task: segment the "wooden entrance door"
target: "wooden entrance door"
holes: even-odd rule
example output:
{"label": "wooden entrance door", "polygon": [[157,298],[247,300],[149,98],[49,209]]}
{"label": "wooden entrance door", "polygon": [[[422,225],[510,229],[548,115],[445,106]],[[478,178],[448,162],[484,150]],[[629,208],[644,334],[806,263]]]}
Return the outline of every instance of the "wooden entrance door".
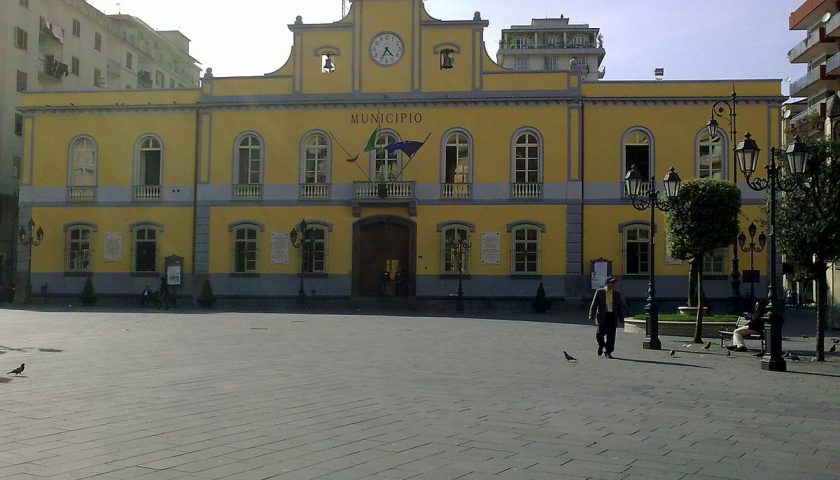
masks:
{"label": "wooden entrance door", "polygon": [[[353,251],[353,296],[395,296],[400,295],[413,296],[416,261],[416,223],[404,218],[393,216],[376,216],[360,220],[354,224]],[[388,271],[390,281],[384,283],[383,279],[385,271]],[[399,284],[395,279],[397,270],[401,271]]]}

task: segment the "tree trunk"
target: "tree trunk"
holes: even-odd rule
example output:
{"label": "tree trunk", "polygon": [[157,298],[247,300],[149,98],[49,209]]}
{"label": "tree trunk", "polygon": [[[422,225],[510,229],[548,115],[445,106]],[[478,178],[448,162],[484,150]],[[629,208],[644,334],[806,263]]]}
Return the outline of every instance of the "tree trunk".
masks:
{"label": "tree trunk", "polygon": [[817,319],[816,332],[816,355],[817,361],[825,362],[825,334],[827,319],[827,294],[828,294],[826,269],[828,268],[824,261],[819,260],[814,263],[814,272],[817,285],[816,299],[816,315]]}
{"label": "tree trunk", "polygon": [[688,299],[687,304],[690,308],[697,305],[697,278],[696,261],[694,257],[689,260],[690,267],[689,274]]}
{"label": "tree trunk", "polygon": [[702,285],[703,283],[702,277],[703,269],[703,254],[700,253],[694,256],[695,260],[697,279],[697,302],[696,325],[693,343],[703,343],[702,334],[703,316],[704,310]]}

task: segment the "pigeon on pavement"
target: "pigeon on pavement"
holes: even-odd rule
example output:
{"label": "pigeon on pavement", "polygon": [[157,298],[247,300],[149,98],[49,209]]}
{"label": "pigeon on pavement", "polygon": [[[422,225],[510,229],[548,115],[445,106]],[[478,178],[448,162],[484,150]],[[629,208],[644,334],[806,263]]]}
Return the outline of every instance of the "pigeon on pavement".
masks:
{"label": "pigeon on pavement", "polygon": [[829,352],[835,352],[836,350],[836,345],[832,345],[830,349],[829,348]]}
{"label": "pigeon on pavement", "polygon": [[729,350],[727,350],[726,356],[729,357],[731,357],[732,356],[732,352]]}
{"label": "pigeon on pavement", "polygon": [[21,374],[24,370],[25,366],[25,363],[22,363],[19,367],[11,371],[7,372],[7,374],[14,374],[17,376]]}
{"label": "pigeon on pavement", "polygon": [[795,362],[796,361],[800,361],[800,357],[799,356],[795,354],[791,354],[790,359]]}
{"label": "pigeon on pavement", "polygon": [[674,357],[676,355],[676,351],[674,350],[670,350],[669,356]]}
{"label": "pigeon on pavement", "polygon": [[703,350],[709,350],[711,346],[712,341],[708,341],[703,348],[705,349]]}
{"label": "pigeon on pavement", "polygon": [[570,355],[565,351],[563,351],[564,356],[567,361],[577,361],[577,359]]}

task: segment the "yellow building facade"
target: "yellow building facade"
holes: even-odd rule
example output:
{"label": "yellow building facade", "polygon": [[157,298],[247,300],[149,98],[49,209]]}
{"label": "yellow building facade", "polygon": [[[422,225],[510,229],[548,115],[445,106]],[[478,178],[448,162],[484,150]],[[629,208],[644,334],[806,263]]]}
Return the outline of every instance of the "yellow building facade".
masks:
{"label": "yellow building facade", "polygon": [[[452,298],[461,282],[467,299],[531,299],[542,281],[550,298],[576,299],[590,296],[591,260],[610,259],[612,275],[623,275],[622,290],[630,297],[643,297],[647,288],[649,213],[635,210],[623,191],[623,178],[631,163],[660,180],[672,165],[684,179],[699,176],[733,179],[732,145],[725,131],[712,139],[704,131],[712,103],[738,89],[738,128],[771,145],[779,142],[780,81],[772,80],[672,82],[581,82],[580,72],[516,71],[501,68],[484,48],[485,19],[439,20],[428,15],[421,0],[354,0],[347,16],[332,24],[306,24],[299,18],[289,26],[295,43],[286,64],[266,76],[214,78],[209,72],[198,89],[25,94],[25,147],[19,218],[33,218],[45,235],[30,257],[32,285],[56,295],[76,295],[89,277],[99,295],[138,295],[145,285],[155,288],[166,271],[165,257],[183,257],[177,294],[196,295],[208,279],[216,296],[239,299],[295,297],[301,291],[321,297],[402,296],[433,299]],[[658,213],[652,231],[659,247],[654,254],[661,297],[685,297],[687,266],[665,255],[664,217]],[[729,251],[710,256],[707,295],[728,297]],[[744,186],[743,220],[761,222],[763,200]],[[19,285],[30,266],[25,248],[18,257]],[[756,254],[755,267],[766,273],[767,257]]]}

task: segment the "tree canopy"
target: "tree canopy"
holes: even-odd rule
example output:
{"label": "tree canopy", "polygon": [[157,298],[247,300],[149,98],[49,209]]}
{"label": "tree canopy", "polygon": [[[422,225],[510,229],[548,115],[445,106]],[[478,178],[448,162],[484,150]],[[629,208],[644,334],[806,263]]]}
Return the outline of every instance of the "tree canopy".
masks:
{"label": "tree canopy", "polygon": [[718,180],[708,179],[689,179],[682,182],[679,196],[671,202],[671,208],[666,215],[667,242],[672,257],[684,259],[692,257],[699,253],[704,254],[732,244],[739,231],[738,217],[741,206],[741,192],[734,184]]}

